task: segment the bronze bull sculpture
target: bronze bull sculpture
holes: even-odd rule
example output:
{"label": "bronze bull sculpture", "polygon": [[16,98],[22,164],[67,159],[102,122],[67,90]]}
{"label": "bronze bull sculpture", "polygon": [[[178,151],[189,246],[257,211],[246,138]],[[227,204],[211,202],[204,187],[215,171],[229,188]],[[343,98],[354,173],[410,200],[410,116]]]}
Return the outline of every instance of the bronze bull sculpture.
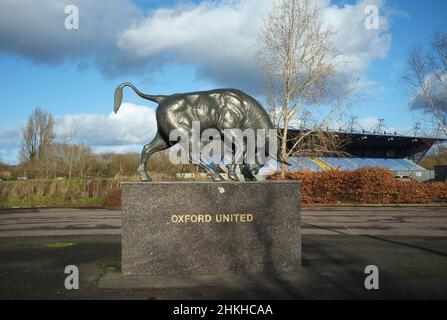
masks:
{"label": "bronze bull sculpture", "polygon": [[[156,111],[157,132],[153,140],[143,147],[140,163],[138,170],[141,181],[150,181],[146,165],[149,158],[152,154],[169,148],[178,143],[178,141],[170,141],[169,136],[172,129],[181,130],[190,138],[193,120],[199,122],[201,131],[211,128],[215,129],[221,133],[225,130],[237,128],[241,130],[250,129],[254,130],[263,129],[267,132],[274,127],[268,114],[262,106],[252,97],[239,90],[233,89],[223,89],[167,95],[151,95],[140,92],[136,87],[129,83],[122,83],[115,89],[114,104],[114,112],[116,113],[121,105],[123,87],[129,86],[142,98],[158,103]],[[228,177],[232,180],[239,180],[235,170],[239,164],[241,171],[246,181],[256,181],[255,176],[264,164],[256,163],[249,163],[238,164],[237,160],[243,158],[246,150],[246,145],[237,145],[233,147],[236,152],[231,162],[227,165]],[[223,181],[222,176],[212,167],[200,158],[198,164],[214,181]],[[271,154],[268,149],[268,140],[264,151],[267,156],[289,165],[277,152]]]}

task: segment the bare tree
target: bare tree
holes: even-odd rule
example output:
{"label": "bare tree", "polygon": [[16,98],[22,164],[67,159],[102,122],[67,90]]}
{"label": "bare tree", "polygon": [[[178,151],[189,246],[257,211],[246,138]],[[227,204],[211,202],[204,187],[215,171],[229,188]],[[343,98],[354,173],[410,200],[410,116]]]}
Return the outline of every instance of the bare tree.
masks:
{"label": "bare tree", "polygon": [[74,143],[76,143],[76,139],[78,135],[79,129],[79,124],[72,118],[67,121],[64,125],[63,130],[63,139],[65,143],[63,145],[64,153],[64,162],[66,171],[69,179],[72,177],[74,168],[75,156],[76,149],[79,147]]}
{"label": "bare tree", "polygon": [[9,169],[9,165],[8,165],[5,163],[0,159],[0,172],[3,171],[5,171]]}
{"label": "bare tree", "polygon": [[86,178],[92,175],[97,164],[96,159],[91,150],[90,146],[86,145],[73,145],[74,149],[73,169],[74,171],[80,179]]}
{"label": "bare tree", "polygon": [[63,146],[59,143],[51,143],[46,147],[44,156],[40,157],[39,160],[34,162],[33,167],[39,172],[41,176],[48,178],[56,178],[63,173],[62,148]]}
{"label": "bare tree", "polygon": [[[284,129],[278,131],[281,155],[286,160],[295,154],[298,148],[302,148],[307,144],[302,141],[309,135],[318,134],[323,130],[303,131],[301,135],[292,137],[289,133],[289,127],[306,112],[305,106],[314,105],[328,98],[332,91],[338,91],[340,97],[345,94],[346,88],[336,81],[334,76],[339,54],[332,42],[335,32],[329,28],[323,26],[321,9],[314,6],[310,0],[279,0],[265,21],[261,34],[260,46],[258,56],[258,64],[265,76],[266,84],[266,94],[269,107],[269,112],[275,125]],[[285,165],[281,164],[281,178],[285,177]],[[321,141],[323,136],[319,139],[309,139],[313,141]],[[332,89],[337,86],[341,87],[337,90]]]}
{"label": "bare tree", "polygon": [[[28,118],[27,124],[23,131],[20,152],[20,156],[21,160],[33,166],[38,161],[43,159],[47,150],[51,144],[55,137],[53,129],[54,123],[53,117],[48,113],[38,107],[36,107]],[[42,175],[43,171],[38,173]]]}
{"label": "bare tree", "polygon": [[435,30],[430,48],[425,51],[419,47],[411,50],[408,59],[408,69],[403,78],[408,87],[410,96],[410,106],[412,109],[421,110],[433,116],[438,124],[442,132],[447,136],[447,34],[439,31]]}
{"label": "bare tree", "polygon": [[421,160],[420,165],[421,165],[425,168],[430,169],[434,169],[434,166],[439,165],[445,165],[447,162],[447,146],[442,144],[436,146]]}

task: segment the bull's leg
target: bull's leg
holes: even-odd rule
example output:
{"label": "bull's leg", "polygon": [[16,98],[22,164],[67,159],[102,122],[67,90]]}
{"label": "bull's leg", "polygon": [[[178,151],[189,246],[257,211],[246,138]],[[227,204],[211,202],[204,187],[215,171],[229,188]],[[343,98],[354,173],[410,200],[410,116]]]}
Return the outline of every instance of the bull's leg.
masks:
{"label": "bull's leg", "polygon": [[241,167],[241,171],[246,181],[257,181],[256,177],[254,176],[258,174],[259,170],[263,165],[259,164],[256,160],[256,151],[255,153],[255,163],[248,163],[248,159],[247,162],[242,166]]}
{"label": "bull's leg", "polygon": [[239,144],[239,140],[235,139],[234,140],[233,144],[234,146],[234,155],[231,162],[230,163],[227,167],[228,169],[228,176],[231,180],[238,181],[240,180],[236,173],[236,168],[242,164],[243,162],[243,158],[246,148],[245,142]]}
{"label": "bull's leg", "polygon": [[151,181],[151,178],[148,176],[147,171],[147,162],[150,156],[155,153],[166,149],[170,147],[168,145],[165,141],[159,134],[158,131],[157,133],[153,140],[148,144],[144,146],[141,155],[140,164],[137,170],[139,174],[141,182],[142,181]]}
{"label": "bull's leg", "polygon": [[255,176],[258,173],[261,166],[260,164],[247,164],[243,166],[242,170],[242,174],[243,174],[246,181],[255,181],[257,180]]}
{"label": "bull's leg", "polygon": [[216,172],[204,162],[199,162],[201,163],[197,163],[196,165],[203,169],[212,179],[215,182],[224,181],[223,177],[218,173]]}
{"label": "bull's leg", "polygon": [[238,181],[240,180],[238,176],[237,177],[236,169],[238,165],[234,164],[231,164],[227,165],[228,172],[228,176],[231,180]]}
{"label": "bull's leg", "polygon": [[[202,168],[205,172],[207,174],[211,177],[214,182],[224,181],[223,177],[201,159],[201,155],[199,155],[198,163],[194,163],[199,167]],[[189,146],[190,146],[189,153],[191,163],[192,161],[192,142],[191,140]],[[200,145],[200,150],[202,150],[204,143],[205,142],[201,142]]]}
{"label": "bull's leg", "polygon": [[[239,181],[240,180],[236,173],[237,164],[234,164],[234,159],[235,147],[233,143],[230,143],[232,144],[227,146],[231,148],[232,151],[230,163],[226,165],[227,170],[227,174],[228,178],[235,181]],[[224,141],[225,143],[225,140]]]}
{"label": "bull's leg", "polygon": [[[257,180],[255,176],[259,173],[260,168],[262,168],[266,163],[267,157],[269,153],[267,148],[267,150],[263,147],[259,149],[257,147],[255,150],[255,154],[254,163],[250,163],[246,157],[246,161],[242,167],[241,165],[241,171],[246,181],[255,181]],[[245,156],[248,157],[248,155],[244,151]],[[260,159],[258,157],[259,155]]]}
{"label": "bull's leg", "polygon": [[230,179],[235,181],[239,181],[240,180],[238,176],[237,175],[236,170],[238,165],[233,163],[231,163],[227,165],[227,170],[228,170],[227,174],[229,178]]}
{"label": "bull's leg", "polygon": [[[235,181],[239,181],[240,180],[236,172],[237,167],[241,165],[242,164],[237,164],[235,158],[236,160],[236,153],[235,153],[231,162],[227,166],[228,172],[228,176],[231,180]],[[233,149],[236,150],[237,150],[237,148]]]}

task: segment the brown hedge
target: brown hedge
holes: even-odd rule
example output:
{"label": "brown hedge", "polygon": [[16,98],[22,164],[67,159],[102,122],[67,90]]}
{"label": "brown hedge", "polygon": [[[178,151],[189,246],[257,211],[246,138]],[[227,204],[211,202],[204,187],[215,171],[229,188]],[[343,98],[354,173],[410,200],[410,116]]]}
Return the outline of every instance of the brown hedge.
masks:
{"label": "brown hedge", "polygon": [[[418,204],[447,202],[447,182],[420,183],[412,180],[404,180],[396,179],[389,170],[378,168],[361,168],[354,171],[347,171],[333,170],[322,172],[292,172],[287,175],[287,179],[298,180],[302,181],[301,191],[303,203],[314,204],[333,204],[337,203],[356,204]],[[267,178],[274,180],[279,179],[279,175],[274,175]]]}

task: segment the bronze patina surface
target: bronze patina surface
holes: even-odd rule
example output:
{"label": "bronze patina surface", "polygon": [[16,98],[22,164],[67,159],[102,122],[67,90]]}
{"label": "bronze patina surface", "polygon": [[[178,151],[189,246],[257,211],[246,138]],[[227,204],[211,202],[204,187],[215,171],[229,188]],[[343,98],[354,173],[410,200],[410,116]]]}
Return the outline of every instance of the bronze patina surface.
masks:
{"label": "bronze patina surface", "polygon": [[[114,111],[117,112],[121,104],[123,87],[129,86],[142,98],[158,103],[156,112],[157,132],[153,140],[145,146],[142,151],[139,169],[140,181],[150,181],[147,171],[146,163],[152,154],[172,147],[178,141],[169,141],[169,134],[174,130],[178,130],[191,139],[194,120],[199,123],[201,132],[207,129],[215,129],[223,135],[225,129],[238,129],[242,130],[251,129],[255,132],[259,129],[265,130],[266,138],[263,144],[265,155],[287,164],[277,153],[268,149],[268,137],[267,133],[269,129],[275,129],[268,114],[258,101],[238,89],[221,89],[175,94],[167,96],[159,95],[151,95],[140,92],[136,87],[129,83],[123,83],[116,87],[114,101]],[[247,149],[246,142],[234,138],[234,147],[236,151],[232,160],[227,166],[228,170],[228,177],[232,180],[239,180],[236,171],[238,164],[246,181],[256,181],[255,175],[264,164],[260,163],[247,163],[243,161],[244,153]],[[222,177],[215,168],[199,158],[199,163],[195,163],[216,181],[223,181]],[[188,145],[192,146],[194,142],[190,141]]]}

